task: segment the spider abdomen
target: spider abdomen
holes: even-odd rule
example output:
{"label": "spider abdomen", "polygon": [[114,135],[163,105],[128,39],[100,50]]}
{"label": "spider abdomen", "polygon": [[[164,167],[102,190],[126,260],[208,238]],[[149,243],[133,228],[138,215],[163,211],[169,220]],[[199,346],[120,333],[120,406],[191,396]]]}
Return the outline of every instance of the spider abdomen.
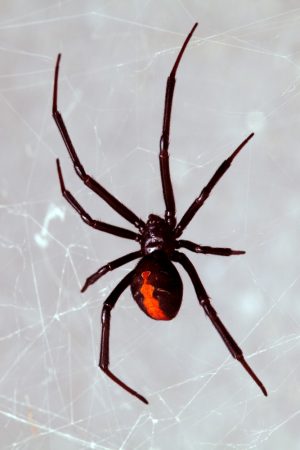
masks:
{"label": "spider abdomen", "polygon": [[177,270],[170,260],[161,252],[155,252],[142,258],[136,267],[134,276],[131,285],[131,289],[133,297],[144,313],[155,320],[171,320],[176,316],[180,308],[182,299],[183,287],[181,279]]}

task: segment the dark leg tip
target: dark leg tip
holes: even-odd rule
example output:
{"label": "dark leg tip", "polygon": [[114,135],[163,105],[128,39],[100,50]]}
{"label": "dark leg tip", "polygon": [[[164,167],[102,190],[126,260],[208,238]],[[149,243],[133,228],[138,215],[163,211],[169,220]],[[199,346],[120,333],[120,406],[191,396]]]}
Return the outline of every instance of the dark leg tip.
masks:
{"label": "dark leg tip", "polygon": [[247,251],[237,250],[233,250],[232,253],[232,255],[239,255],[247,253],[245,252]]}
{"label": "dark leg tip", "polygon": [[86,282],[81,289],[80,291],[81,293],[85,292],[88,286]]}
{"label": "dark leg tip", "polygon": [[267,398],[268,394],[268,393],[265,387],[263,386],[261,386],[261,389],[265,397],[266,396]]}
{"label": "dark leg tip", "polygon": [[144,403],[148,405],[149,403],[146,398],[145,398],[142,396],[137,397]]}

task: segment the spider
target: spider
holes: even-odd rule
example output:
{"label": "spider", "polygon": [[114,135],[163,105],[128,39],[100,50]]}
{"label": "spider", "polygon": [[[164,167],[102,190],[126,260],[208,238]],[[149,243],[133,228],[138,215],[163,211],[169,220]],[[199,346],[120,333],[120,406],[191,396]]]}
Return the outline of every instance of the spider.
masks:
{"label": "spider", "polygon": [[185,239],[179,239],[184,230],[207,199],[215,186],[229,168],[234,159],[255,133],[250,134],[220,166],[198,196],[184,214],[178,224],[176,220],[175,202],[169,168],[169,140],[172,106],[177,70],[184,52],[198,24],[196,22],[185,40],[180,50],[166,83],[163,123],[160,144],[159,158],[163,195],[166,209],[164,218],[151,213],[146,223],[90,176],[85,170],[75,150],[61,114],[57,108],[58,84],[59,69],[61,54],[58,54],[55,68],[52,111],[53,117],[63,139],[77,174],[82,182],[129,222],[137,228],[137,233],[127,229],[96,220],[89,215],[65,186],[59,159],[56,160],[61,191],[63,196],[77,212],[85,223],[95,229],[117,236],[135,241],[140,244],[140,250],[129,253],[114,260],[101,267],[97,271],[87,278],[81,290],[82,293],[105,274],[129,262],[140,258],[135,268],[128,273],[117,285],[104,302],[101,316],[102,330],[100,348],[99,367],[111,379],[129,393],[148,405],[147,399],[118,378],[109,368],[109,345],[111,312],[123,291],[130,285],[133,298],[144,313],[154,320],[172,320],[177,314],[182,303],[183,287],[182,280],[173,262],[179,263],[188,274],[194,287],[199,303],[221,337],[233,357],[238,360],[267,397],[267,390],[245,360],[243,353],[218,316],[202,283],[194,266],[186,255],[178,251],[179,247],[198,253],[226,256],[245,254],[245,251],[200,245]]}

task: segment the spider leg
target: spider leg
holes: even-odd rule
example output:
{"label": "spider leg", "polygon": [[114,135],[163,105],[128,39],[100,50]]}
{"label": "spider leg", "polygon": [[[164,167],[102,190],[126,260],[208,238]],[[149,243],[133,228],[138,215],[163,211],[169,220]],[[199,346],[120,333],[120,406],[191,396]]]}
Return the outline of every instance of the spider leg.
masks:
{"label": "spider leg", "polygon": [[176,72],[186,47],[194,32],[194,31],[198,24],[196,23],[188,35],[183,44],[173,67],[167,80],[165,98],[162,134],[160,140],[160,153],[159,157],[160,165],[160,170],[164,197],[166,206],[165,217],[166,221],[173,227],[176,223],[175,214],[176,212],[174,196],[170,174],[169,163],[169,155],[168,151],[169,147],[170,123],[171,119],[172,105],[174,91],[176,80]]}
{"label": "spider leg", "polygon": [[219,167],[205,187],[202,190],[200,194],[194,201],[185,213],[180,221],[177,226],[175,232],[176,237],[179,237],[197,212],[202,206],[205,201],[209,196],[214,187],[222,177],[229,168],[232,162],[241,150],[248,142],[254,135],[254,133],[251,133],[235,150]]}
{"label": "spider leg", "polygon": [[135,259],[142,257],[142,251],[137,251],[135,252],[129,253],[110,262],[100,268],[93,274],[87,278],[84,285],[81,290],[81,292],[84,292],[90,285],[94,284],[97,280],[108,272],[113,270]]}
{"label": "spider leg", "polygon": [[188,274],[193,284],[200,304],[216,329],[233,357],[233,358],[237,359],[259,387],[265,396],[268,396],[267,391],[263,384],[259,379],[245,360],[242,351],[225,327],[219,318],[216,311],[211,304],[209,297],[193,265],[186,255],[179,252],[174,252],[172,259],[181,264]]}
{"label": "spider leg", "polygon": [[144,397],[128,386],[122,381],[113,374],[109,369],[109,344],[110,328],[111,310],[115,305],[118,299],[124,290],[128,287],[131,282],[132,277],[134,273],[134,269],[126,275],[119,283],[114,289],[104,303],[102,311],[102,333],[100,351],[100,356],[99,365],[100,369],[104,371],[106,375],[125,390],[143,402],[147,404],[149,403]]}
{"label": "spider leg", "polygon": [[244,254],[247,252],[240,250],[234,250],[230,248],[223,248],[207,246],[203,246],[195,243],[188,240],[179,240],[177,241],[178,245],[178,249],[182,247],[187,249],[196,253],[211,254],[223,256],[239,255]]}
{"label": "spider leg", "polygon": [[71,205],[77,212],[85,223],[94,228],[98,230],[112,234],[121,237],[137,241],[139,240],[139,235],[129,230],[116,226],[98,220],[94,220],[82,207],[77,201],[74,197],[65,187],[62,173],[59,160],[57,159],[56,161],[62,195]]}
{"label": "spider leg", "polygon": [[124,205],[89,175],[85,171],[79,159],[72,142],[64,122],[61,114],[57,108],[58,85],[59,67],[61,54],[58,54],[55,70],[53,96],[52,115],[66,146],[74,166],[75,171],[80,178],[84,183],[88,187],[93,191],[112,207],[117,212],[136,227],[140,229],[144,227],[145,223],[139,218],[128,208]]}

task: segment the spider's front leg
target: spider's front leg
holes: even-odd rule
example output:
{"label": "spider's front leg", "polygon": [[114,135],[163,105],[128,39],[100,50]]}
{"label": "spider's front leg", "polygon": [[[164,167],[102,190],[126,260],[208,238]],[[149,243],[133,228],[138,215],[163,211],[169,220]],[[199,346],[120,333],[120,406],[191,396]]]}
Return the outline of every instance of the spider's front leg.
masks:
{"label": "spider's front leg", "polygon": [[256,375],[246,361],[240,348],[217,315],[217,313],[211,304],[209,297],[197,273],[195,268],[187,256],[179,252],[174,252],[172,259],[181,264],[188,274],[193,284],[200,304],[216,329],[233,357],[233,358],[237,359],[259,387],[265,396],[268,396],[267,391],[263,384]]}
{"label": "spider's front leg", "polygon": [[104,303],[102,311],[102,334],[100,348],[100,355],[99,366],[106,374],[111,379],[125,390],[143,402],[147,404],[149,403],[144,397],[128,386],[122,381],[113,374],[109,369],[109,345],[110,329],[111,311],[114,306],[122,293],[130,284],[135,271],[133,270],[126,275],[119,283],[114,289]]}
{"label": "spider's front leg", "polygon": [[140,230],[144,228],[145,223],[139,218],[127,207],[115,197],[111,194],[101,185],[88,174],[86,173],[84,168],[80,161],[65,124],[62,116],[57,107],[58,87],[59,66],[60,64],[61,54],[58,54],[55,68],[53,92],[52,115],[63,139],[73,164],[76,173],[86,186],[94,192],[113,208],[118,213]]}
{"label": "spider's front leg", "polygon": [[71,192],[66,189],[60,165],[59,159],[57,159],[57,169],[60,183],[61,191],[63,196],[68,202],[77,212],[85,223],[90,226],[97,230],[105,232],[121,237],[137,241],[139,240],[139,235],[129,230],[116,226],[97,220],[93,219],[83,208],[74,197]]}
{"label": "spider's front leg", "polygon": [[176,80],[176,73],[185,49],[189,42],[198,24],[196,22],[195,24],[186,38],[182,46],[167,80],[165,96],[163,123],[162,134],[160,140],[160,152],[159,157],[161,178],[164,198],[166,207],[165,215],[165,219],[170,226],[175,226],[176,222],[175,214],[176,212],[175,202],[169,167],[169,144],[170,128],[172,108],[173,98]]}
{"label": "spider's front leg", "polygon": [[187,210],[181,219],[176,227],[175,232],[176,237],[178,238],[197,212],[202,206],[209,196],[211,192],[216,185],[227,171],[230,167],[233,161],[239,153],[254,135],[252,132],[234,151],[228,158],[223,161],[223,162],[216,171],[205,187],[204,187],[199,195]]}

